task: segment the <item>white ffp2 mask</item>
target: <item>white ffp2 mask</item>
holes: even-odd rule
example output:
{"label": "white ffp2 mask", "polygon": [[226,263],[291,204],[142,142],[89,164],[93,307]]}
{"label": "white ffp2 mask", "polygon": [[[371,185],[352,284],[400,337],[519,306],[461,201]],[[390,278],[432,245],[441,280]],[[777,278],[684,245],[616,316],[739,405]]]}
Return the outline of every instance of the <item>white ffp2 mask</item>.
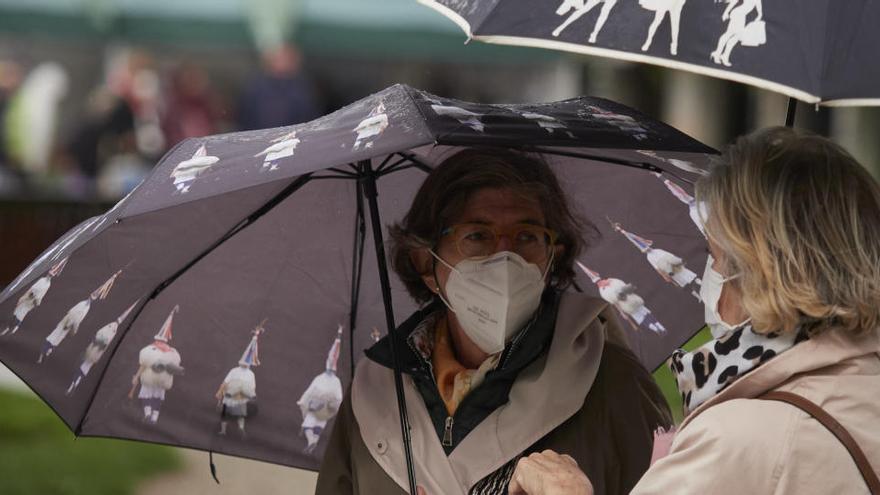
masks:
{"label": "white ffp2 mask", "polygon": [[736,325],[732,325],[723,320],[718,310],[718,306],[724,283],[738,277],[737,275],[726,278],[713,268],[714,258],[709,254],[702,279],[702,283],[700,291],[700,296],[704,305],[704,314],[706,323],[709,327],[710,331],[714,338],[718,338],[724,334],[743,325],[749,321],[749,318]]}
{"label": "white ffp2 mask", "polygon": [[[464,259],[452,267],[432,251],[435,258],[450,268],[451,272],[445,286],[447,299],[442,299],[454,313],[463,330],[470,340],[484,352],[491,355],[502,351],[507,342],[532,316],[539,306],[544,287],[546,272],[542,274],[539,266],[526,262],[519,254],[503,251],[486,258],[474,259]],[[552,263],[552,257],[548,269]]]}

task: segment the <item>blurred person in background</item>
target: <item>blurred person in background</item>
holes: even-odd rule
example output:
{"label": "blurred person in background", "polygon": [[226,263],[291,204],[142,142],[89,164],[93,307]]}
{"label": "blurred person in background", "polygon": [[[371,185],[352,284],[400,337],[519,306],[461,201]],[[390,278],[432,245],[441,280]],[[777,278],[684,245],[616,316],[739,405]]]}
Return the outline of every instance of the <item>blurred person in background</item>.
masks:
{"label": "blurred person in background", "polygon": [[262,70],[248,82],[239,100],[238,117],[238,125],[241,130],[250,130],[291,125],[307,122],[323,115],[323,112],[311,83],[301,68],[302,57],[298,49],[291,44],[283,44],[262,53]]}
{"label": "blurred person in background", "polygon": [[20,64],[13,60],[0,60],[0,194],[8,194],[17,189],[20,181],[14,170],[10,166],[7,154],[7,134],[8,130],[6,124],[7,109],[10,101],[23,80],[23,72]]}
{"label": "blurred person in background", "polygon": [[105,79],[90,93],[84,116],[67,144],[67,156],[70,167],[68,174],[72,176],[81,175],[84,179],[89,193],[95,192],[105,199],[117,199],[132,189],[151,169],[153,161],[165,151],[166,139],[159,124],[161,97],[159,78],[152,58],[147,52],[136,49],[122,49],[110,53],[107,59]]}
{"label": "blurred person in background", "polygon": [[44,177],[48,174],[55,146],[60,105],[67,93],[69,80],[67,72],[59,63],[49,61],[38,64],[28,73],[21,85],[8,101],[4,115],[5,150],[8,161],[22,169],[26,175],[37,178]]}
{"label": "blurred person in background", "polygon": [[203,67],[194,63],[184,63],[172,72],[164,101],[162,115],[162,129],[169,148],[188,137],[201,137],[219,132],[222,126],[220,121],[222,113],[219,100],[211,85],[209,76]]}

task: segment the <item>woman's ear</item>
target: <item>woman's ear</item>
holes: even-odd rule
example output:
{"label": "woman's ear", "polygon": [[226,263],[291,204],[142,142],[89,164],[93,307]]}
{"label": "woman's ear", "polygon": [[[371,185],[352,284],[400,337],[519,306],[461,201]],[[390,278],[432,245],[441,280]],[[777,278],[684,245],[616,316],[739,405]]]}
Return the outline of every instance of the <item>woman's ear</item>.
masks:
{"label": "woman's ear", "polygon": [[438,287],[437,281],[434,272],[432,268],[433,264],[433,257],[427,248],[418,248],[410,251],[410,258],[413,265],[427,287],[431,292],[436,292]]}

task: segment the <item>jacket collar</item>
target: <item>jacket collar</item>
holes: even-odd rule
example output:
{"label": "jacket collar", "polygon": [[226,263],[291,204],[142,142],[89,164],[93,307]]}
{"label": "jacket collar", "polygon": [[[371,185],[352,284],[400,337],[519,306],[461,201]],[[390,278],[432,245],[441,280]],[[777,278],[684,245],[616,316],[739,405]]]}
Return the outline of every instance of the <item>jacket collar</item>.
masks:
{"label": "jacket collar", "polygon": [[699,406],[686,417],[682,423],[681,428],[685,427],[691,420],[707,408],[719,403],[738,398],[754,398],[778,387],[797,375],[811,372],[839,364],[844,361],[872,354],[880,354],[880,328],[856,336],[837,330],[828,330],[813,336],[808,340],[800,343],[735,381],[728,387]]}
{"label": "jacket collar", "polygon": [[[429,493],[464,494],[476,483],[525,450],[568,419],[581,408],[598,372],[607,331],[604,321],[614,317],[605,301],[566,291],[560,298],[552,340],[547,351],[521,370],[510,392],[508,403],[496,409],[465,437],[454,451],[447,457],[434,430],[430,416],[411,378],[404,376],[404,389],[412,430],[413,454],[417,478]],[[400,432],[400,425],[391,370],[369,358],[359,364],[351,390],[352,407],[362,439],[374,459],[392,479],[405,489],[407,485],[406,466]]]}

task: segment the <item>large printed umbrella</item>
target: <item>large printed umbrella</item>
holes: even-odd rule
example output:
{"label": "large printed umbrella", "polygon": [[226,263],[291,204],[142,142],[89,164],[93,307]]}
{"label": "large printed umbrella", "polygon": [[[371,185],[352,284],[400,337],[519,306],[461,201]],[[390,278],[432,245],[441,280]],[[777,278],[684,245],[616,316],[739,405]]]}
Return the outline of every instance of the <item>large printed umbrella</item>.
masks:
{"label": "large printed umbrella", "polygon": [[418,0],[451,18],[463,29],[469,38],[492,43],[541,47],[663,66],[745,83],[778,92],[806,102],[830,105],[880,105],[880,59],[877,55],[880,37],[876,27],[880,22],[880,3],[875,0],[772,0],[701,0],[560,0],[535,2],[530,0]]}
{"label": "large printed umbrella", "polygon": [[[634,349],[647,367],[654,368],[703,325],[697,273],[705,260],[705,243],[695,218],[691,185],[714,150],[661,123],[613,102],[588,97],[541,105],[479,105],[441,98],[399,84],[304,125],[186,140],[167,154],[143,183],[105,214],[85,221],[58,240],[0,294],[0,359],[34,389],[77,435],[127,438],[182,446],[312,469],[319,465],[327,432],[360,352],[416,307],[399,285],[388,280],[383,243],[384,226],[401,218],[430,168],[465,145],[501,146],[545,152],[580,214],[596,223],[604,237],[578,260],[583,274],[577,286],[611,301],[627,324]],[[406,432],[405,402],[400,400],[400,418]]]}

